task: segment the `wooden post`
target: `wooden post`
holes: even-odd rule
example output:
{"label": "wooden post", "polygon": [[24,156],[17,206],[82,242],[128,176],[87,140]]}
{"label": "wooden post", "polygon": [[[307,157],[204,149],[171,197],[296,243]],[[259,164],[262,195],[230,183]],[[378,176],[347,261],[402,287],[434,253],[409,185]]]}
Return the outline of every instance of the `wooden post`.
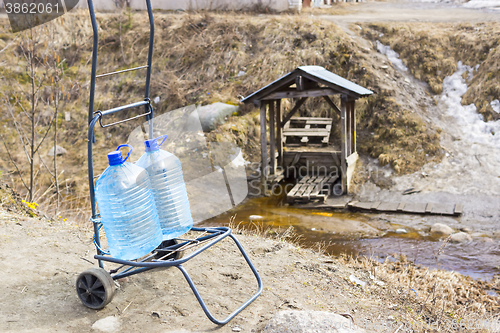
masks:
{"label": "wooden post", "polygon": [[351,103],[349,100],[346,104],[346,114],[345,112],[346,118],[346,157],[350,156],[351,152]]}
{"label": "wooden post", "polygon": [[266,173],[267,169],[267,144],[266,121],[266,110],[267,102],[261,102],[260,115],[261,147],[261,184],[264,197],[267,193],[267,177]]}
{"label": "wooden post", "polygon": [[342,192],[346,194],[347,186],[347,179],[346,174],[347,170],[346,157],[347,150],[346,152],[346,106],[347,96],[343,94],[341,96],[341,109],[340,107],[341,113],[340,121],[341,129],[341,178]]}
{"label": "wooden post", "polygon": [[276,165],[276,159],[275,155],[276,149],[276,141],[275,128],[276,124],[275,117],[275,101],[273,100],[269,102],[269,118],[270,140],[270,174],[275,175]]}
{"label": "wooden post", "polygon": [[356,145],[356,121],[355,104],[355,100],[354,100],[352,101],[351,102],[351,125],[352,139],[352,143],[351,145],[352,149],[352,153],[357,152]]}
{"label": "wooden post", "polygon": [[279,166],[284,169],[283,160],[284,162],[283,155],[283,135],[281,123],[282,123],[281,101],[281,99],[276,101],[276,114],[277,122],[276,120],[277,132],[277,147],[279,155]]}

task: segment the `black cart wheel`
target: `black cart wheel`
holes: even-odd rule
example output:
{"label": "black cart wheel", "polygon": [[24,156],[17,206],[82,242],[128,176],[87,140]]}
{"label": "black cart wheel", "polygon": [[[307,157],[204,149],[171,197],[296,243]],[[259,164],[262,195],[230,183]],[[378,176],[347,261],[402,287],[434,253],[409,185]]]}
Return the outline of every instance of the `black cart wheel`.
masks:
{"label": "black cart wheel", "polygon": [[83,304],[89,308],[98,310],[104,308],[113,298],[115,291],[115,284],[110,274],[102,268],[91,268],[81,273],[78,277],[76,283],[76,290],[79,297]]}
{"label": "black cart wheel", "polygon": [[173,252],[167,256],[163,257],[171,251],[166,251],[160,250],[177,244],[183,243],[184,241],[176,239],[172,239],[170,240],[163,241],[157,249],[157,254],[155,255],[155,259],[157,259],[164,258],[161,260],[176,260],[181,259],[184,255],[184,251],[177,251]]}

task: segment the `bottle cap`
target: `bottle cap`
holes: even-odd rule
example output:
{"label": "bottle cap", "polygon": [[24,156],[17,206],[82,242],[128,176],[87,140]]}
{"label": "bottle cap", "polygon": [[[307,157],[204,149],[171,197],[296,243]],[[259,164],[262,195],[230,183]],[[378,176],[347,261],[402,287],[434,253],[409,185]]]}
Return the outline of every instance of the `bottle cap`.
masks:
{"label": "bottle cap", "polygon": [[[169,135],[165,135],[152,139],[147,140],[143,143],[145,143],[145,151],[148,152],[159,150],[161,145],[162,145],[168,136]],[[158,143],[158,139],[160,139],[163,138],[162,142],[159,145]]]}
{"label": "bottle cap", "polygon": [[[117,150],[112,152],[108,153],[108,161],[110,166],[118,165],[122,164],[127,160],[130,155],[132,151],[132,146],[125,144],[126,145],[122,145],[118,146]],[[118,150],[123,147],[129,147],[130,149],[125,159],[123,158],[122,153]]]}

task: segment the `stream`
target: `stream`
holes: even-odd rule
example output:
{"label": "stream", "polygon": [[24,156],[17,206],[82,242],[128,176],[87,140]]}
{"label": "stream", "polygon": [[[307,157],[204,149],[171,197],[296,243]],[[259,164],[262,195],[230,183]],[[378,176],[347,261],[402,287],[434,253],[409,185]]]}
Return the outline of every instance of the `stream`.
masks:
{"label": "stream", "polygon": [[[251,229],[257,227],[266,229],[283,231],[292,226],[301,237],[300,243],[307,247],[315,248],[321,243],[326,253],[336,256],[342,254],[361,255],[375,258],[379,260],[395,260],[394,256],[406,255],[409,261],[428,267],[455,271],[478,279],[489,280],[494,274],[500,274],[500,239],[488,237],[481,233],[475,233],[472,242],[463,244],[454,244],[448,243],[438,256],[437,253],[443,242],[428,235],[429,226],[438,222],[449,224],[450,220],[461,219],[448,217],[389,214],[370,214],[339,211],[324,211],[295,208],[284,204],[284,197],[260,198],[249,198],[232,210],[202,222],[202,226],[213,226],[228,225],[231,218],[235,216],[235,223],[244,228]],[[403,227],[408,233],[401,234],[394,232]],[[262,220],[251,220],[253,215],[261,216]]]}

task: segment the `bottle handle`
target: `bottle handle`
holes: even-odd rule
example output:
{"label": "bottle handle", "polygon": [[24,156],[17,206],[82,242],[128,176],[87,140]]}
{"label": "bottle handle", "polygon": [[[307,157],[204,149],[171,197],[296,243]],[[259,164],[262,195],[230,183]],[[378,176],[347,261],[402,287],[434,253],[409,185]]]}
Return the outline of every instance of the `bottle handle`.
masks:
{"label": "bottle handle", "polygon": [[156,140],[161,139],[159,138],[163,138],[162,142],[157,146],[162,146],[162,145],[166,139],[167,139],[168,135],[164,135],[162,136],[161,136],[155,139]]}
{"label": "bottle handle", "polygon": [[133,149],[133,147],[131,145],[127,144],[121,144],[123,145],[119,145],[116,150],[118,151],[120,148],[124,147],[128,147],[129,149],[129,151],[126,157],[123,161],[124,162],[128,159]]}

